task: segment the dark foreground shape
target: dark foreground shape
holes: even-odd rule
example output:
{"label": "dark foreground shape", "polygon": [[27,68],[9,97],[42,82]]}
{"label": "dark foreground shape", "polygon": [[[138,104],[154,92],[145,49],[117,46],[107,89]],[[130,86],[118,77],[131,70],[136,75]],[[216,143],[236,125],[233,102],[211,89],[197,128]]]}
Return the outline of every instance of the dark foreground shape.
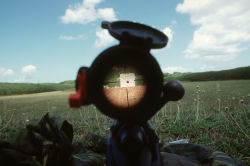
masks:
{"label": "dark foreground shape", "polygon": [[[104,166],[106,162],[107,139],[94,134],[85,138],[78,142],[72,142],[73,134],[73,129],[71,124],[60,118],[50,117],[47,113],[39,122],[39,119],[36,123],[27,125],[25,129],[20,132],[15,143],[10,143],[6,141],[0,140],[0,165],[3,166],[75,166]],[[175,144],[171,145],[165,144],[167,145],[158,145],[160,153],[161,152],[160,156],[164,166],[195,166],[199,165],[210,166],[247,166],[239,161],[234,160],[226,154],[201,145],[193,144]],[[125,144],[131,140],[126,140],[126,136],[121,140]],[[125,165],[122,162],[117,160],[119,165]],[[147,132],[151,133],[149,127]],[[140,136],[134,139],[140,139]],[[144,159],[145,165],[147,165],[147,163]],[[153,132],[151,136],[154,136]],[[140,147],[138,143],[137,147]]]}
{"label": "dark foreground shape", "polygon": [[108,141],[107,162],[107,166],[131,166],[135,165],[140,166],[155,166],[162,165],[161,155],[159,149],[158,138],[153,128],[149,122],[141,125],[124,123],[118,120],[114,120],[112,125],[111,130]]}

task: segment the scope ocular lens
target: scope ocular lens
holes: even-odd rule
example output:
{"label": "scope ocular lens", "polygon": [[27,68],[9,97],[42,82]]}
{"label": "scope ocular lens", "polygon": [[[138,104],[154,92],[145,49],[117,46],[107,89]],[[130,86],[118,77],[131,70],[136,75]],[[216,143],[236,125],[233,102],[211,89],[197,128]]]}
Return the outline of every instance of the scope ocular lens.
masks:
{"label": "scope ocular lens", "polygon": [[146,93],[147,88],[146,83],[144,79],[142,74],[138,70],[133,67],[126,65],[122,65],[118,66],[113,66],[107,75],[104,80],[103,87],[103,92],[108,101],[113,105],[120,108],[127,109],[131,108],[138,104],[142,100]]}

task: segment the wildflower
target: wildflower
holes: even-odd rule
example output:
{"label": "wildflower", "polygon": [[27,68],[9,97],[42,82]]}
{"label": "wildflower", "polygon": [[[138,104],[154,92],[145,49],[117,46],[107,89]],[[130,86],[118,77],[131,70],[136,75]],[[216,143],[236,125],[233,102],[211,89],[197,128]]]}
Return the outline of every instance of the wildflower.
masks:
{"label": "wildflower", "polygon": [[197,101],[195,97],[194,99],[195,103]]}
{"label": "wildflower", "polygon": [[225,109],[227,112],[229,109],[229,107],[226,106]]}
{"label": "wildflower", "polygon": [[244,102],[243,98],[242,100],[241,98],[240,103],[243,104]]}
{"label": "wildflower", "polygon": [[29,122],[29,119],[26,119],[26,122]]}
{"label": "wildflower", "polygon": [[196,89],[199,89],[199,85],[198,86],[197,84]]}

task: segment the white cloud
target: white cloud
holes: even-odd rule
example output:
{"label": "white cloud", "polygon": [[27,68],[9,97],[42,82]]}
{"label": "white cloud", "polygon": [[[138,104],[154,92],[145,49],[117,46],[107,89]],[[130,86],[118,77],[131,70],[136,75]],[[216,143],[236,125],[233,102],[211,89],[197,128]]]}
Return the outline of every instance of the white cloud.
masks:
{"label": "white cloud", "polygon": [[27,66],[23,66],[21,70],[21,75],[20,73],[19,78],[15,79],[13,82],[21,83],[26,82],[32,82],[33,77],[34,79],[34,75],[37,71],[37,70],[36,66],[32,65],[25,65]]}
{"label": "white cloud", "polygon": [[94,45],[96,48],[102,47],[106,46],[110,44],[114,41],[114,38],[109,34],[108,30],[104,29],[100,29],[102,30],[97,30],[96,33],[97,38]]}
{"label": "white cloud", "polygon": [[169,38],[168,42],[168,46],[169,46],[173,38],[173,35],[174,33],[170,27],[165,27],[162,31],[166,36],[167,34],[168,40]]}
{"label": "white cloud", "polygon": [[219,62],[224,61],[231,61],[238,57],[242,51],[247,49],[241,45],[250,41],[250,9],[249,11],[250,1],[248,0],[237,0],[239,1],[231,0],[184,0],[184,2],[177,5],[176,10],[181,13],[185,13],[190,14],[190,19],[192,24],[200,26],[194,32],[192,41],[189,44],[185,51],[183,51],[186,58],[197,59],[202,59],[202,60]]}
{"label": "white cloud", "polygon": [[70,36],[60,35],[59,38],[61,40],[82,40],[86,39],[84,35],[82,34],[75,36]]}
{"label": "white cloud", "polygon": [[12,76],[14,74],[13,70],[9,69],[8,69],[2,74],[5,76]]}
{"label": "white cloud", "polygon": [[114,9],[112,8],[100,8],[102,9],[98,9],[97,14],[99,17],[100,18],[108,21],[112,21],[117,20]]}
{"label": "white cloud", "polygon": [[214,71],[219,70],[218,67],[211,66],[205,65],[204,65],[200,67],[200,71],[202,72],[209,71]]}
{"label": "white cloud", "polygon": [[96,21],[98,19],[103,19],[109,21],[113,21],[117,19],[113,8],[102,8],[96,9],[96,5],[103,1],[104,0],[83,0],[82,3],[79,3],[74,6],[75,7],[70,6],[70,7],[66,9],[65,14],[64,16],[60,17],[61,21],[66,24],[71,23],[86,24],[90,22]]}
{"label": "white cloud", "polygon": [[7,69],[0,67],[0,76],[3,77],[8,77],[14,75],[14,73],[12,69]]}
{"label": "white cloud", "polygon": [[169,66],[163,69],[164,74],[165,73],[171,73],[171,74],[175,72],[183,72],[181,73],[186,72],[190,72],[193,70],[189,69],[179,66]]}
{"label": "white cloud", "polygon": [[83,5],[86,7],[90,7],[90,8],[95,6],[97,4],[101,2],[103,0],[83,0]]}
{"label": "white cloud", "polygon": [[36,66],[32,65],[27,65],[22,67],[20,72],[19,74],[15,73],[14,72],[12,69],[7,69],[0,67],[0,81],[3,82],[32,82],[34,77],[34,75],[37,71],[37,70]]}
{"label": "white cloud", "polygon": [[36,66],[32,65],[26,65],[28,66],[24,66],[21,71],[23,75],[31,75],[37,72]]}

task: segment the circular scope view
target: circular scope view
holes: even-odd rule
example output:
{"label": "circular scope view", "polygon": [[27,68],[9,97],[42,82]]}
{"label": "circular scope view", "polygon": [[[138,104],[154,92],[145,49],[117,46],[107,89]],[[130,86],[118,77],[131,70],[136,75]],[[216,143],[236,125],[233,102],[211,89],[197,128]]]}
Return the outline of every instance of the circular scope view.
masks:
{"label": "circular scope view", "polygon": [[134,106],[140,102],[144,96],[146,92],[147,88],[144,80],[141,74],[133,68],[125,66],[117,66],[112,68],[112,69],[106,77],[103,88],[104,94],[110,103],[116,106],[116,107],[125,108],[130,108]]}

